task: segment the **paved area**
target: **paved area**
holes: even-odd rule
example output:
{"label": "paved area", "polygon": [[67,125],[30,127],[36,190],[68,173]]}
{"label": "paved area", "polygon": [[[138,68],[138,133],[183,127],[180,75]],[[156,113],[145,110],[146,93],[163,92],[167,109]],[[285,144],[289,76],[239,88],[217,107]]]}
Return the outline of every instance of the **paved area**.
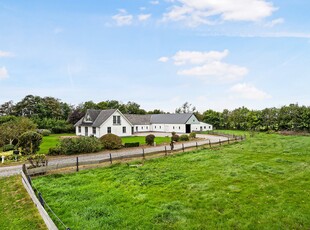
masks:
{"label": "paved area", "polygon": [[[140,154],[144,151],[145,154],[149,153],[165,151],[165,149],[170,150],[170,145],[159,145],[161,146],[150,147],[146,147],[130,148],[118,150],[110,151],[104,151],[96,153],[90,154],[84,154],[72,156],[65,156],[49,158],[49,165],[54,165],[64,163],[72,163],[76,161],[76,157],[79,156],[79,162],[84,162],[88,161],[97,160],[109,159],[109,155],[111,152],[112,156],[126,156],[136,154]],[[183,146],[181,145],[183,144],[185,148],[191,147],[195,147],[197,142],[197,145],[204,145],[210,143],[208,142],[215,143],[221,141],[225,141],[229,138],[226,137],[210,135],[202,134],[197,134],[197,137],[201,139],[195,141],[191,141],[180,143],[175,143],[174,150],[181,150]],[[0,177],[15,175],[20,173],[21,169],[21,164],[16,166],[0,167]],[[151,133],[157,136],[163,135],[167,136],[167,133]],[[142,136],[149,134],[150,133],[143,133]]]}

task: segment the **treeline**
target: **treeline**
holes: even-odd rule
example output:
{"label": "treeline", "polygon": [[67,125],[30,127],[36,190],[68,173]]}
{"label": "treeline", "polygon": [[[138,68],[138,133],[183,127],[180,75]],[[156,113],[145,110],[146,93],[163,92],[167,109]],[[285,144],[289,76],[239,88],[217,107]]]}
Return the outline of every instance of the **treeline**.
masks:
{"label": "treeline", "polygon": [[82,103],[76,106],[63,102],[56,98],[52,97],[43,97],[31,95],[27,95],[20,101],[16,103],[9,101],[0,105],[0,125],[6,122],[13,120],[17,117],[25,117],[31,119],[36,124],[38,129],[47,129],[55,133],[73,132],[74,130],[73,125],[86,114],[87,109],[119,109],[122,113],[135,114],[152,114],[165,113],[158,109],[151,111],[147,111],[140,108],[140,105],[134,102],[129,102],[125,104],[116,100],[109,100],[96,103],[89,101]]}
{"label": "treeline", "polygon": [[238,108],[231,111],[226,109],[221,112],[217,112],[213,110],[208,110],[203,113],[201,117],[204,122],[212,124],[216,129],[230,129],[243,130],[266,131],[272,130],[275,131],[282,131],[286,130],[291,131],[296,131],[298,132],[303,131],[310,132],[310,107],[304,106],[300,106],[297,104],[292,104],[279,108],[266,108],[262,110],[250,110],[245,107]]}

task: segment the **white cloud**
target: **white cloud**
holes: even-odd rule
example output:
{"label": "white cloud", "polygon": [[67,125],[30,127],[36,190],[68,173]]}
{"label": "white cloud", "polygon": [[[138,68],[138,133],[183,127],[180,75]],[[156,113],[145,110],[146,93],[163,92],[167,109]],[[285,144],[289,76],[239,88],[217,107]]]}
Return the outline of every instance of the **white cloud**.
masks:
{"label": "white cloud", "polygon": [[186,69],[178,71],[178,75],[196,76],[203,80],[207,80],[211,77],[216,78],[216,79],[221,81],[228,82],[239,80],[243,78],[248,72],[247,68],[229,64],[218,61],[214,61],[206,64],[188,69]]}
{"label": "white cloud", "polygon": [[151,16],[151,14],[142,14],[138,15],[138,20],[140,21],[144,21],[148,20]]}
{"label": "white cloud", "polygon": [[[205,81],[208,81],[212,79],[223,82],[229,82],[239,80],[243,78],[248,72],[248,68],[223,62],[223,59],[228,56],[229,52],[227,49],[223,51],[211,51],[207,52],[191,51],[179,51],[173,56],[171,58],[176,66],[185,66],[184,68],[177,71],[177,75],[193,76]],[[170,59],[167,57],[162,57],[158,60],[162,62],[166,62]]]}
{"label": "white cloud", "polygon": [[13,53],[5,51],[1,51],[0,49],[0,58],[3,57],[12,57],[15,55]]}
{"label": "white cloud", "polygon": [[124,9],[119,9],[119,13],[113,16],[112,17],[112,18],[116,23],[118,26],[123,26],[130,25],[132,24],[133,16],[127,13],[128,12]]}
{"label": "white cloud", "polygon": [[173,5],[167,13],[163,17],[164,21],[185,21],[186,24],[192,26],[197,26],[201,24],[210,24],[214,23],[214,16],[223,21],[258,21],[263,19],[271,15],[276,9],[271,2],[267,2],[266,0],[202,0],[176,0],[179,4]]}
{"label": "white cloud", "polygon": [[146,7],[140,7],[139,10],[142,11],[146,10]]}
{"label": "white cloud", "polygon": [[168,62],[169,60],[169,58],[167,57],[161,57],[157,60],[161,62]]}
{"label": "white cloud", "polygon": [[271,98],[271,96],[265,92],[258,89],[253,85],[245,83],[238,83],[230,88],[230,92],[234,93],[234,96],[238,98],[250,99],[257,100],[261,100],[269,98]]}
{"label": "white cloud", "polygon": [[1,67],[0,70],[0,80],[8,78],[8,72],[6,68],[7,67]]}
{"label": "white cloud", "polygon": [[180,51],[178,52],[172,57],[175,65],[194,64],[200,64],[212,61],[218,61],[222,59],[228,55],[230,51],[226,50],[222,51],[224,52],[214,51],[207,52],[189,51]]}
{"label": "white cloud", "polygon": [[280,24],[284,23],[285,20],[282,18],[278,18],[273,20],[272,21],[265,24],[265,27],[273,27]]}
{"label": "white cloud", "polygon": [[154,5],[158,5],[159,3],[159,1],[153,0],[155,1],[150,1],[150,4]]}

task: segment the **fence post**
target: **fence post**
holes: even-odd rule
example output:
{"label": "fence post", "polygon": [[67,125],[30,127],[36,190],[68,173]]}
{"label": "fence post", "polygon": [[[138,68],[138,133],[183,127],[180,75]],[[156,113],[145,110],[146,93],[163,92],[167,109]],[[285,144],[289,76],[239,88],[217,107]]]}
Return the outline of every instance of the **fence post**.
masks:
{"label": "fence post", "polygon": [[196,141],[196,149],[198,149],[198,143]]}
{"label": "fence post", "polygon": [[184,143],[182,143],[182,149],[184,153]]}
{"label": "fence post", "polygon": [[79,161],[77,156],[76,158],[76,170],[78,173],[79,169]]}
{"label": "fence post", "polygon": [[219,144],[221,147],[221,139],[219,139]]}
{"label": "fence post", "polygon": [[209,138],[209,146],[211,149],[211,142]]}
{"label": "fence post", "polygon": [[41,193],[39,191],[38,195],[39,197],[39,201],[44,208],[45,204]]}
{"label": "fence post", "polygon": [[165,156],[167,156],[167,147],[165,145]]}
{"label": "fence post", "polygon": [[112,157],[111,152],[109,155],[110,159],[110,163],[112,164]]}
{"label": "fence post", "polygon": [[228,136],[228,144],[230,144],[230,140]]}
{"label": "fence post", "polygon": [[142,151],[143,159],[145,159],[145,152],[143,147],[142,149],[143,153]]}

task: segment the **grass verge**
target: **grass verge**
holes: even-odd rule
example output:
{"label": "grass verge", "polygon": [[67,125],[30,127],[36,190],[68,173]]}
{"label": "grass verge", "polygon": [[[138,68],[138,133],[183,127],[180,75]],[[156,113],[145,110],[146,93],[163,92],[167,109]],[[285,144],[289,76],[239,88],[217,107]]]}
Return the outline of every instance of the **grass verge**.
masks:
{"label": "grass verge", "polygon": [[20,176],[14,176],[10,177],[6,177],[0,178],[0,230],[13,229],[47,229],[43,221],[31,199],[22,184]]}

